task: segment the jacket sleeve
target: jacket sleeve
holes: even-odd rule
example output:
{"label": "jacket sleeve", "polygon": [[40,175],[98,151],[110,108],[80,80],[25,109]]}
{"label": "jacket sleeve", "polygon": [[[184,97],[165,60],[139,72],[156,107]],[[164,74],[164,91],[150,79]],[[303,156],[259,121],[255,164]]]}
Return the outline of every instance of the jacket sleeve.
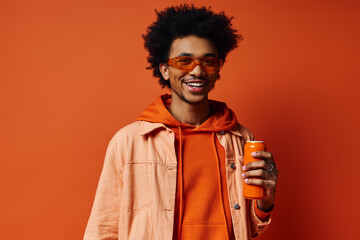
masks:
{"label": "jacket sleeve", "polygon": [[256,200],[249,200],[249,204],[248,205],[249,209],[250,227],[251,233],[251,237],[256,237],[263,233],[268,227],[271,221],[271,215],[268,217],[266,221],[264,221],[260,220],[255,211],[256,204],[255,203]]}
{"label": "jacket sleeve", "polygon": [[[262,221],[256,214],[255,207],[257,206],[255,203],[256,200],[247,200],[248,202],[248,212],[251,237],[256,237],[263,233],[268,227],[271,221],[271,215],[268,217],[266,221]],[[254,135],[246,128],[244,126],[240,125],[239,126],[239,130],[244,138],[245,141],[254,141],[255,139]]]}
{"label": "jacket sleeve", "polygon": [[84,236],[84,240],[97,240],[104,239],[109,240],[118,239],[118,225],[119,221],[120,199],[121,188],[123,184],[116,161],[118,155],[117,153],[115,141],[111,140],[106,153],[103,167],[97,188],[95,198]]}

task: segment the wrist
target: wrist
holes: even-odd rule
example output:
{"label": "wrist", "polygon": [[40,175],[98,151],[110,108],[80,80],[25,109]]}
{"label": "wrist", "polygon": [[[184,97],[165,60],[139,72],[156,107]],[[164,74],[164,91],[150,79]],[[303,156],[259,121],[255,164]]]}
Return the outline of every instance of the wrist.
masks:
{"label": "wrist", "polygon": [[273,202],[269,203],[270,202],[265,202],[262,200],[257,200],[257,208],[263,212],[268,213],[272,211],[274,207],[274,203]]}

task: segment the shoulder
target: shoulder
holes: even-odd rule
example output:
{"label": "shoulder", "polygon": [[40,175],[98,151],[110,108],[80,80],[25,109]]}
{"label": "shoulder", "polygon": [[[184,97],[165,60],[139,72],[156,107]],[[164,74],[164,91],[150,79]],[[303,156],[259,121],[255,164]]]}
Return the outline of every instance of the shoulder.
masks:
{"label": "shoulder", "polygon": [[140,121],[136,121],[134,122],[129,124],[123,127],[116,132],[112,138],[112,140],[120,139],[124,137],[134,137],[132,136],[140,135],[142,123]]}
{"label": "shoulder", "polygon": [[125,159],[129,159],[133,151],[134,147],[139,141],[141,137],[140,133],[141,129],[141,123],[137,121],[123,127],[115,133],[109,142],[106,155],[113,159],[116,163],[120,169],[125,163]]}
{"label": "shoulder", "polygon": [[115,145],[126,145],[128,146],[134,143],[140,143],[146,140],[149,133],[150,133],[157,129],[166,129],[165,125],[161,123],[155,123],[144,121],[136,121],[132,123],[125,126],[116,132],[114,136],[112,138],[110,142],[110,145],[114,144]]}
{"label": "shoulder", "polygon": [[141,129],[142,125],[140,121],[136,121],[134,122],[129,124],[123,127],[116,132],[111,139],[109,145],[129,144],[135,141],[141,137]]}
{"label": "shoulder", "polygon": [[[119,169],[124,166],[125,163],[134,161],[139,160],[147,159],[147,154],[149,150],[149,143],[154,144],[155,140],[161,140],[157,142],[159,147],[163,146],[164,138],[154,137],[149,137],[149,133],[156,129],[160,128],[165,129],[165,126],[162,124],[143,121],[137,121],[125,126],[116,132],[110,141],[107,152],[108,151],[109,155],[113,156],[115,161],[119,167]],[[161,133],[157,130],[158,135]]]}

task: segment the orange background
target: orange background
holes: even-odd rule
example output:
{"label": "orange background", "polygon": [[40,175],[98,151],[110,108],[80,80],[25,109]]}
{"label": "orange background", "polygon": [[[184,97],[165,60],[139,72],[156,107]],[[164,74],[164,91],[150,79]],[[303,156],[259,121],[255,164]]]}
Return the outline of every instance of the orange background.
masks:
{"label": "orange background", "polygon": [[[160,9],[180,2],[175,0],[95,1],[35,1],[1,1],[0,6],[0,135],[0,190],[0,225],[1,239],[81,239],[89,216],[108,141],[119,128],[131,122],[160,94],[165,92],[147,69],[146,54],[141,36],[149,24],[155,20],[154,8]],[[279,170],[277,200],[270,229],[260,239],[356,239],[357,221],[359,214],[359,117],[359,9],[358,1],[325,1],[208,0],[196,1],[196,5],[210,5],[217,12],[222,10],[234,17],[233,24],[245,38],[236,50],[230,54],[222,71],[222,76],[210,97],[226,102],[237,114],[239,121],[252,130],[256,137],[267,142],[268,148],[274,154]]]}

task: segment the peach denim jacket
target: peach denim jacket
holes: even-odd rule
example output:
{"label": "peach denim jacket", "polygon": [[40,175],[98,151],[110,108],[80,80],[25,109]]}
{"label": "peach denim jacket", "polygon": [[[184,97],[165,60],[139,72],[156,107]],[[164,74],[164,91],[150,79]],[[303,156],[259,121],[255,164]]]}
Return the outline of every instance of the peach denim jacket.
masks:
{"label": "peach denim jacket", "polygon": [[[84,240],[116,239],[125,240],[171,240],[173,235],[174,214],[177,174],[177,159],[174,145],[175,139],[174,132],[161,123],[152,123],[144,121],[137,121],[119,130],[111,140],[108,147],[94,202],[85,232]],[[271,221],[270,217],[266,222],[262,222],[255,213],[253,200],[247,200],[242,196],[243,180],[241,176],[243,160],[243,148],[245,141],[254,139],[251,134],[244,126],[239,125],[228,131],[222,131],[215,133],[226,152],[226,175],[232,221],[236,240],[246,240],[261,234]],[[231,162],[235,164],[235,168],[230,167]],[[236,203],[239,207],[233,208]]]}

